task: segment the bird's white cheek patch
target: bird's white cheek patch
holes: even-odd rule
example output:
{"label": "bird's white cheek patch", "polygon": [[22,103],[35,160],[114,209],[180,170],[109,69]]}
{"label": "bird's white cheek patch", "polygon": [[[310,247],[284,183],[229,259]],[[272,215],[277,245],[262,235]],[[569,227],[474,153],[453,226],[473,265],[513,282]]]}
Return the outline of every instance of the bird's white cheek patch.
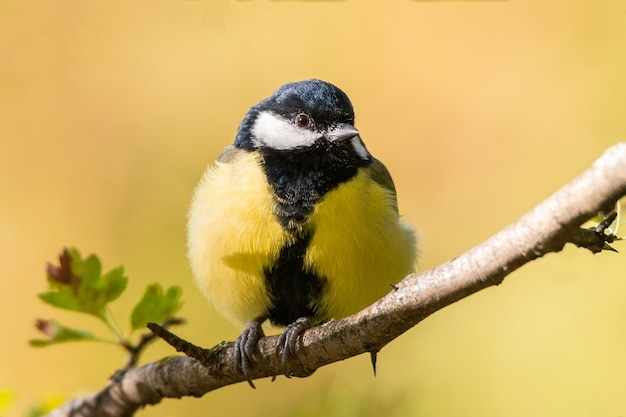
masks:
{"label": "bird's white cheek patch", "polygon": [[313,144],[320,136],[321,134],[304,129],[300,129],[294,126],[284,119],[272,113],[266,112],[261,112],[257,118],[252,129],[253,141],[256,146],[267,146],[275,149],[286,150],[298,147],[309,146]]}
{"label": "bird's white cheek patch", "polygon": [[358,136],[354,136],[351,140],[352,145],[355,151],[360,158],[364,160],[370,160],[371,156],[364,146],[359,136],[357,135]]}

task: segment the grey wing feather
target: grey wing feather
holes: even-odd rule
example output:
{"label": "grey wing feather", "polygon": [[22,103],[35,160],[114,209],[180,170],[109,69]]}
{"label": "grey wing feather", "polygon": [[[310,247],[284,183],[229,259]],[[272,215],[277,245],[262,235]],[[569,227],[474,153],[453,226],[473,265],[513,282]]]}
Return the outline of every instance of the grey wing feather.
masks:
{"label": "grey wing feather", "polygon": [[234,158],[241,150],[231,145],[226,147],[220,155],[217,160],[220,162],[224,163],[228,163],[232,162]]}
{"label": "grey wing feather", "polygon": [[370,173],[373,180],[384,188],[390,191],[393,197],[393,205],[397,213],[398,211],[396,195],[396,190],[391,176],[389,172],[382,162],[374,158],[370,166]]}

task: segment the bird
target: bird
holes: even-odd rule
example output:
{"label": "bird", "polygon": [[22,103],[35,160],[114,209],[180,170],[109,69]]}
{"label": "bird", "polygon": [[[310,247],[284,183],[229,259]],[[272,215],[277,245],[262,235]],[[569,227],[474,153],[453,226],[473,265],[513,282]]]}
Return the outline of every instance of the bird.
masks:
{"label": "bird", "polygon": [[279,338],[283,367],[294,351],[298,337],[308,328],[356,313],[392,290],[393,285],[414,270],[417,257],[417,238],[415,230],[399,217],[395,185],[387,168],[368,151],[356,127],[353,106],[346,93],[331,83],[317,79],[286,83],[250,109],[239,126],[233,143],[225,148],[216,161],[208,166],[195,189],[188,215],[187,234],[188,257],[195,282],[217,311],[243,329],[235,343],[234,362],[254,389],[250,375],[259,341],[265,335],[262,325],[266,321],[286,329]]}

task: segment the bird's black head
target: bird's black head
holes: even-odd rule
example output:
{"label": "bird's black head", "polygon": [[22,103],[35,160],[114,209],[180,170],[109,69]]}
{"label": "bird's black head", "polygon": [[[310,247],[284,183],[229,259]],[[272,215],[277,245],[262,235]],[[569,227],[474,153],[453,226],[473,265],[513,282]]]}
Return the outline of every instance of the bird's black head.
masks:
{"label": "bird's black head", "polygon": [[305,81],[289,83],[281,87],[268,99],[259,104],[260,110],[269,110],[287,119],[293,118],[301,112],[311,117],[313,127],[320,131],[331,128],[335,124],[341,123],[354,124],[354,113],[352,105],[348,97],[342,90],[331,84],[320,80],[313,79]]}
{"label": "bird's black head", "polygon": [[281,224],[288,230],[298,230],[307,222],[308,216],[316,203],[328,192],[357,175],[359,168],[369,165],[373,160],[360,138],[358,130],[354,126],[354,111],[346,94],[334,85],[320,80],[313,79],[284,85],[267,98],[250,109],[240,126],[234,145],[243,150],[259,152],[261,164],[269,184],[278,198],[274,209]]}
{"label": "bird's black head", "polygon": [[262,149],[279,151],[304,150],[308,148],[333,147],[349,147],[361,159],[371,159],[360,139],[358,130],[354,126],[354,111],[348,96],[341,90],[332,84],[316,79],[306,80],[283,85],[270,96],[250,109],[240,126],[235,142],[236,147],[247,149]]}

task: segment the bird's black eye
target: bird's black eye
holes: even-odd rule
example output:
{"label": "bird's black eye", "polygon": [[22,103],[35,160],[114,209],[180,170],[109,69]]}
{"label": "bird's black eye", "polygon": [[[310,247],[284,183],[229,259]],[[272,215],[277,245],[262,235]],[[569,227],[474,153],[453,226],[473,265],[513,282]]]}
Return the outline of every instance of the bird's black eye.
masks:
{"label": "bird's black eye", "polygon": [[303,113],[299,113],[295,118],[295,123],[298,127],[303,128],[309,127],[311,124],[311,118],[307,115]]}

